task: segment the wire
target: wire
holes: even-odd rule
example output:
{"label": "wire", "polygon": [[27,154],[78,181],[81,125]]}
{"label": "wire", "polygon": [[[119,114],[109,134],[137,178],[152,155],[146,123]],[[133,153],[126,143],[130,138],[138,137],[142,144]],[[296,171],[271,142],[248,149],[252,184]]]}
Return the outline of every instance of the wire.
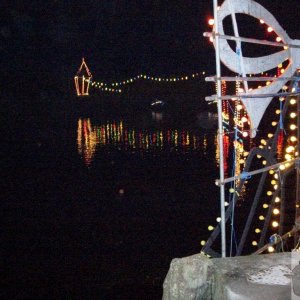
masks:
{"label": "wire", "polygon": [[300,243],[300,236],[298,240],[298,241],[295,247],[292,251],[295,250],[293,251],[297,250],[298,247]]}

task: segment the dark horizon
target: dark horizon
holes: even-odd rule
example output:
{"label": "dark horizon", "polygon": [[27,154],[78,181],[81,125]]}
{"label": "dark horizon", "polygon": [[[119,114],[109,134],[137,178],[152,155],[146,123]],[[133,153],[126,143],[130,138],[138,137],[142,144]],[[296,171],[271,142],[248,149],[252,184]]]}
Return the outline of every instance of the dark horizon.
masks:
{"label": "dark horizon", "polygon": [[[54,76],[60,76],[64,73],[75,73],[81,62],[81,58],[85,57],[94,77],[100,80],[121,80],[141,73],[145,73],[160,76],[178,76],[204,70],[214,72],[214,53],[212,45],[203,36],[203,32],[211,30],[206,23],[213,13],[212,1],[181,1],[173,3],[146,1],[96,1],[90,0],[85,2],[79,1],[55,1],[41,2],[37,1],[13,2],[2,6],[1,13],[0,33],[2,42],[1,48],[4,72],[10,77],[14,74],[33,77],[37,74],[38,80],[42,82],[50,74]],[[300,5],[297,0],[291,0],[283,3],[279,0],[270,1],[266,0],[258,1],[268,9],[292,38],[300,37],[299,31],[295,25],[297,18],[297,12]]]}

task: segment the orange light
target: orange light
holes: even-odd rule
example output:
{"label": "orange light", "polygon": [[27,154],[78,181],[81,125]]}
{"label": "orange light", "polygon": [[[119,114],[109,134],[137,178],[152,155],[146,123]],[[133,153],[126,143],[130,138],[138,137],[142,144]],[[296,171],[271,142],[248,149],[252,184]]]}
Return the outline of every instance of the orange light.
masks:
{"label": "orange light", "polygon": [[209,25],[212,26],[214,25],[214,19],[210,18],[208,22]]}

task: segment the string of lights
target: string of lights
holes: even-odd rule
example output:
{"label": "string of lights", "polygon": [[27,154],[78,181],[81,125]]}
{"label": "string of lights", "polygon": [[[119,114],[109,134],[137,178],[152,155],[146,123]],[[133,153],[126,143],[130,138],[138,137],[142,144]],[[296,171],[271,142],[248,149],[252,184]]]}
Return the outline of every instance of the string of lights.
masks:
{"label": "string of lights", "polygon": [[[249,153],[244,149],[243,140],[249,136],[249,130],[247,130],[250,121],[248,119],[247,113],[240,100],[234,102],[233,126],[235,126],[242,135],[242,137],[236,141],[234,147],[237,154],[234,163],[236,167],[235,172],[240,174],[243,170],[243,165]],[[279,172],[284,170],[287,167],[283,164],[278,171],[274,170],[270,170],[269,173],[272,177],[270,183],[274,191],[270,189],[266,193],[267,197],[273,197],[272,219],[270,223],[273,230],[279,229],[280,204],[281,200],[279,196],[275,197],[275,193],[279,186],[280,174]],[[284,160],[292,160],[300,154],[296,152],[297,146],[297,139],[294,132],[297,128],[297,122],[294,121],[297,116],[296,111],[291,111],[289,115],[290,119],[289,129],[290,131],[287,140],[287,145],[285,149]],[[231,132],[229,128],[232,124],[230,112],[228,104],[229,100],[222,100],[222,111],[224,134],[223,142],[224,146],[224,150],[228,148],[228,144],[229,136]],[[277,148],[278,156],[283,153],[284,143],[285,142],[283,130],[282,130],[279,135]],[[274,75],[274,78],[278,77],[284,74],[286,65],[290,62],[287,59],[283,64],[279,64],[277,68],[277,74]],[[228,174],[227,151],[224,151],[224,165],[225,172]],[[241,81],[236,81],[236,95],[239,95],[243,90],[240,86]],[[222,90],[222,95],[226,95],[226,83],[222,82],[221,86]],[[249,91],[250,91],[254,88],[258,89],[264,87],[261,85],[253,83]],[[228,189],[229,194],[237,193],[235,185]],[[264,148],[267,144],[265,139],[262,139],[259,148]],[[266,30],[269,33],[275,33],[272,27],[268,26]],[[258,216],[259,221],[264,221],[266,217],[262,214]],[[293,97],[290,101],[291,106],[296,105],[296,101]],[[254,231],[257,235],[262,231],[258,226]],[[254,239],[251,245],[255,247],[258,246],[258,242]],[[214,20],[210,19],[208,22],[209,26],[214,26]],[[276,35],[275,38],[276,42],[282,42],[281,38]],[[262,207],[265,209],[269,208],[270,204],[264,203]],[[209,225],[207,230],[213,231],[216,227]],[[273,252],[276,250],[272,247],[268,247],[268,251]],[[281,114],[281,110],[276,110],[275,112],[276,116]],[[271,123],[273,127],[277,126],[278,122],[274,121]],[[272,132],[267,134],[270,140],[273,136]],[[200,243],[203,247],[207,241],[203,240]],[[220,217],[215,218],[218,224],[221,220]],[[272,83],[268,80],[265,84],[266,86]],[[263,159],[262,164],[266,165],[267,161]],[[260,20],[260,24],[265,24],[264,20]],[[210,42],[214,42],[212,35],[210,38]],[[230,205],[226,200],[225,205],[226,206]],[[281,97],[280,101],[284,101],[285,99]],[[284,85],[283,90],[288,89]],[[261,73],[262,76],[269,75]],[[262,158],[259,154],[257,158]],[[224,138],[228,136],[228,140]]]}
{"label": "string of lights", "polygon": [[[266,194],[269,197],[273,196],[271,204],[265,203],[261,206],[265,209],[269,208],[270,205],[272,205],[272,211],[271,228],[275,231],[279,229],[280,222],[281,204],[281,199],[276,193],[281,183],[281,178],[280,174],[289,166],[282,164],[278,170],[270,170],[268,175],[271,175],[270,183],[274,191],[268,190]],[[294,105],[296,104],[296,100],[293,98],[291,98],[289,103],[291,108],[289,114],[289,125],[286,133],[288,137],[286,141],[285,150],[284,149],[285,154],[282,158],[283,142],[285,141],[281,138],[283,135],[279,135],[278,145],[277,149],[278,155],[282,160],[283,158],[287,161],[290,161],[298,157],[299,153],[296,152],[297,146],[297,139],[294,132],[296,128],[294,122],[295,124],[296,113],[294,109]],[[262,138],[260,147],[266,146],[267,142]],[[274,252],[275,248],[272,246],[268,246],[268,252]],[[256,240],[252,240],[252,246],[257,246],[258,244]],[[257,234],[261,233],[261,229],[256,227],[255,232]],[[262,215],[260,215],[258,219],[262,221],[266,218]],[[272,122],[273,127],[277,125],[277,122]],[[273,135],[269,133],[267,137],[272,138]],[[266,161],[264,159],[261,164],[266,165]],[[276,110],[276,115],[280,114],[280,111]],[[280,101],[284,101],[287,99],[280,99]],[[281,133],[283,133],[283,129],[281,129]],[[262,158],[259,155],[258,158]]]}
{"label": "string of lights", "polygon": [[187,75],[176,76],[170,77],[166,77],[156,76],[144,74],[133,76],[124,80],[109,82],[91,81],[91,86],[92,86],[106,92],[113,92],[120,93],[123,91],[120,87],[128,85],[140,80],[148,81],[152,81],[160,83],[166,82],[169,83],[173,83],[182,81],[186,81],[198,78],[204,76],[207,72],[203,71],[199,73],[194,73]]}

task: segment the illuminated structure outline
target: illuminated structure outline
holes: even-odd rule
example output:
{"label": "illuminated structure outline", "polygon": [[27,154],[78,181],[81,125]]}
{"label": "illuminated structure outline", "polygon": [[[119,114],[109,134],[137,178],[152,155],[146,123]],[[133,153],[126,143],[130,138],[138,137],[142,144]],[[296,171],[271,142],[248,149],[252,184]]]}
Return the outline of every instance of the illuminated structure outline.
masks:
{"label": "illuminated structure outline", "polygon": [[[220,179],[216,180],[216,184],[220,187],[220,204],[221,218],[218,218],[220,222],[216,227],[209,226],[213,231],[208,241],[204,242],[202,250],[206,255],[227,257],[226,223],[231,217],[239,195],[245,184],[252,175],[261,174],[261,178],[246,221],[241,238],[236,250],[236,255],[241,255],[257,206],[262,194],[262,190],[268,173],[274,174],[281,179],[274,187],[274,192],[268,191],[267,195],[272,196],[266,219],[262,216],[261,220],[265,220],[263,230],[257,229],[256,233],[261,232],[260,242],[255,244],[260,248],[254,253],[260,253],[271,248],[279,242],[293,235],[297,235],[300,228],[300,171],[299,154],[300,124],[299,120],[300,108],[299,100],[300,96],[299,82],[300,78],[299,68],[300,64],[300,40],[291,40],[272,15],[263,7],[252,0],[225,0],[222,5],[218,7],[218,0],[213,0],[214,16],[214,28],[212,33],[205,32],[205,36],[213,39],[216,57],[216,75],[212,77],[207,77],[206,81],[217,82],[217,95],[206,97],[206,101],[215,101],[218,105],[218,136],[220,152]],[[224,134],[222,110],[223,100],[242,101],[251,120],[250,136],[255,137],[258,126],[269,104],[274,97],[281,99],[288,99],[280,112],[281,120],[278,124],[275,134],[270,136],[268,141],[258,147],[252,148],[247,158],[243,172],[230,178],[224,178],[224,159],[223,138]],[[296,195],[295,199],[296,207],[295,224],[292,230],[282,236],[283,216],[280,217],[279,238],[264,245],[272,211],[277,214],[278,210],[275,205],[278,201],[278,194],[284,190],[286,178],[296,169]],[[297,125],[292,124],[290,128],[297,131],[297,138],[293,137],[297,144],[293,159],[291,155],[284,161],[278,163],[276,158],[277,142],[282,129],[281,124],[291,102],[297,103]],[[235,16],[236,12],[252,16],[267,24],[277,33],[279,38],[274,42],[240,37]],[[256,58],[242,57],[241,42],[258,44],[283,48],[283,50],[271,55]],[[239,81],[243,83],[245,92],[241,92],[237,95],[222,95],[221,86],[223,80],[228,81]],[[249,74],[257,74],[276,67],[286,60],[290,61],[287,68],[279,77],[248,77]],[[225,211],[225,185],[230,182],[238,182],[233,192],[234,197]],[[224,35],[223,20],[226,16],[231,16],[235,36]],[[263,163],[266,167],[250,172],[252,161],[255,156],[265,157]],[[248,81],[268,81],[272,81],[264,87],[252,90],[248,89]],[[239,75],[234,77],[221,77],[221,60],[227,68]],[[212,249],[212,245],[220,233],[221,237],[221,254]],[[236,51],[232,50],[227,41],[232,40],[236,42]],[[284,87],[287,82],[290,83],[288,91]],[[273,222],[273,227],[278,227],[279,222]]]}
{"label": "illuminated structure outline", "polygon": [[74,78],[77,96],[88,96],[89,94],[89,89],[92,76],[92,75],[86,63],[84,58],[82,58],[82,62],[78,71]]}

